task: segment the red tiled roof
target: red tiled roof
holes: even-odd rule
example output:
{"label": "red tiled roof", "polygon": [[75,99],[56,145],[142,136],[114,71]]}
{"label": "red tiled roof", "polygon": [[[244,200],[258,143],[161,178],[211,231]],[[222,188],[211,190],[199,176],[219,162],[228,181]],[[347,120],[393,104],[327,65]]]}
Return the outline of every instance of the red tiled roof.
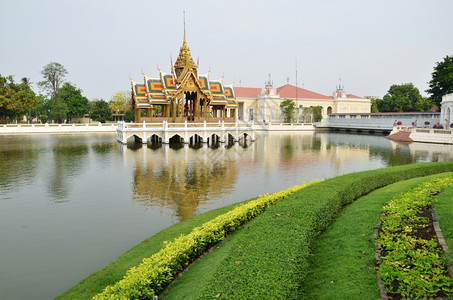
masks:
{"label": "red tiled roof", "polygon": [[[297,91],[297,99],[303,99],[326,100],[331,100],[334,98],[331,96],[327,96],[298,87],[288,84],[282,86],[277,88],[277,92],[281,98],[285,98],[296,99],[296,89]],[[238,98],[251,98],[256,99],[260,95],[262,88],[242,87],[234,87],[235,96]],[[347,94],[348,98],[362,99],[364,98],[351,94]]]}
{"label": "red tiled roof", "polygon": [[314,92],[301,88],[291,85],[287,84],[283,86],[278,88],[277,87],[277,92],[280,96],[282,98],[287,98],[296,99],[296,93],[297,95],[297,99],[315,99],[332,100],[333,98],[334,97],[324,95]]}
{"label": "red tiled roof", "polygon": [[347,98],[364,99],[363,98],[363,97],[358,96],[351,94],[347,94]]}
{"label": "red tiled roof", "polygon": [[259,94],[260,96],[261,88],[242,87],[234,87],[234,91],[236,98],[258,98]]}

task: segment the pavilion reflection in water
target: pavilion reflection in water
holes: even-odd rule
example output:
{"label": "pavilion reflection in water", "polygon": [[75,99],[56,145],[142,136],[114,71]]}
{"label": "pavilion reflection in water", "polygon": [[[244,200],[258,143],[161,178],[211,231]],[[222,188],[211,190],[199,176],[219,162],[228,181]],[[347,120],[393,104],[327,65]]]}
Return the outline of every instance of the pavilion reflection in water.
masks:
{"label": "pavilion reflection in water", "polygon": [[[204,146],[198,149],[186,146],[177,150],[173,149],[167,144],[158,149],[154,150],[144,147],[134,151],[122,145],[124,155],[134,155],[135,167],[133,171],[133,201],[150,208],[156,206],[161,208],[161,212],[175,215],[180,222],[197,214],[197,208],[208,200],[217,199],[228,193],[236,183],[239,169],[238,161],[253,159],[253,151],[254,143],[249,149],[243,144],[228,148],[223,145],[217,148],[211,148]],[[246,155],[241,155],[245,152],[250,152]]]}

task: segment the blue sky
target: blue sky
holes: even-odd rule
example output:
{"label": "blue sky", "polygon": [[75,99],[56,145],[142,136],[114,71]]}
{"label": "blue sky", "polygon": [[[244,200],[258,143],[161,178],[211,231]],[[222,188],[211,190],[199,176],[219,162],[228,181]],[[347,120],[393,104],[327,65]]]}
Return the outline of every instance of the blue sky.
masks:
{"label": "blue sky", "polygon": [[218,79],[224,74],[224,83],[247,87],[263,87],[270,73],[275,87],[289,83],[295,85],[296,61],[298,86],[329,96],[338,84],[340,76],[346,92],[362,96],[383,96],[392,84],[412,83],[424,93],[436,62],[453,53],[453,0],[336,1],[327,0],[319,1],[237,1],[157,1],[133,0],[129,1],[79,0],[4,1],[0,0],[0,29],[2,44],[0,48],[0,75],[14,75],[17,81],[22,77],[28,77],[35,83],[42,80],[40,72],[47,63],[55,61],[64,65],[68,71],[67,80],[79,87],[90,100],[101,98],[108,101],[115,92],[130,89],[129,75],[136,81],[142,80],[142,70],[150,77],[158,77],[157,65],[165,72],[170,72],[170,55],[176,60],[183,38],[183,11],[186,11],[187,40],[195,62],[199,58],[199,73],[207,73],[211,68],[211,79]]}

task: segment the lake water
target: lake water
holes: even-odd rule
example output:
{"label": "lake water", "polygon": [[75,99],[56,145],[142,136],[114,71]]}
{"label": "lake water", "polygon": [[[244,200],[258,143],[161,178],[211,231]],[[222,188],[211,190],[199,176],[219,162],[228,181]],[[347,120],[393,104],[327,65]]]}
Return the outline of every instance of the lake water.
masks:
{"label": "lake water", "polygon": [[197,214],[216,208],[242,201],[261,194],[274,192],[309,181],[357,171],[411,163],[452,160],[453,146],[415,143],[410,145],[396,143],[379,136],[306,132],[296,133],[275,132],[271,133],[258,133],[256,142],[225,147],[210,148],[203,146],[197,149],[186,146],[164,146],[154,149],[146,145],[134,147],[117,144],[115,134],[34,135],[0,136],[0,299],[50,299],[63,292],[91,273],[102,267],[136,244],[166,227]]}

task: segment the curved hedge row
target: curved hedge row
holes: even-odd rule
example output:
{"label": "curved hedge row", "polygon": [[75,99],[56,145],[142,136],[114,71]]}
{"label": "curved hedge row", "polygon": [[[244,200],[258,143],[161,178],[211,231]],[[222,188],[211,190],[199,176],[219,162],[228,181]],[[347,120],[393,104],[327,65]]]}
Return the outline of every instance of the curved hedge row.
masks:
{"label": "curved hedge row", "polygon": [[[292,194],[288,201],[279,202],[279,207],[284,207],[287,202],[292,202],[294,210],[294,201],[300,202],[301,206],[291,213],[291,218],[287,218],[288,226],[293,226],[293,230],[289,232],[283,232],[277,228],[270,228],[278,235],[286,235],[295,242],[286,246],[297,249],[286,259],[296,265],[297,284],[290,288],[282,285],[277,292],[281,295],[293,296],[294,288],[300,287],[309,270],[310,244],[332,221],[341,207],[376,189],[401,180],[449,171],[453,171],[453,163],[448,163],[431,163],[417,164],[363,172],[340,176],[310,187],[310,193],[305,189],[294,194],[300,187],[271,195],[262,196],[258,199],[250,202],[212,220],[199,227],[195,228],[192,233],[181,237],[166,245],[160,252],[148,258],[144,259],[142,264],[128,271],[124,279],[112,286],[107,287],[103,292],[97,295],[94,299],[142,299],[151,298],[175,277],[182,270],[209,247],[215,243],[223,239],[226,235],[240,227],[243,223],[253,218],[275,202]],[[249,279],[253,279],[253,284],[259,284],[256,274],[251,274]],[[260,290],[271,297],[275,291],[271,289]],[[282,274],[276,274],[275,282],[277,286]],[[264,238],[257,247],[266,247],[266,242]],[[261,273],[268,273],[264,268]],[[275,200],[271,200],[271,196],[275,196]],[[279,253],[280,257],[286,253]],[[243,275],[247,276],[247,269]]]}
{"label": "curved hedge row", "polygon": [[424,183],[406,193],[393,198],[388,205],[384,207],[384,215],[381,219],[382,223],[381,232],[378,238],[379,247],[384,250],[386,254],[382,259],[379,266],[379,271],[388,292],[401,295],[405,299],[429,299],[437,297],[442,292],[451,294],[453,290],[453,279],[449,278],[442,251],[436,238],[429,240],[417,236],[416,232],[429,226],[427,218],[419,216],[425,207],[431,206],[434,201],[434,196],[453,184],[453,175],[442,178],[437,178]]}
{"label": "curved hedge row", "polygon": [[[402,180],[453,171],[453,163],[427,163],[387,168],[338,176],[306,188],[294,194],[270,208],[256,219],[247,224],[247,230],[242,230],[235,234],[235,244],[241,247],[240,254],[235,247],[230,247],[231,252],[225,260],[220,263],[200,293],[196,295],[193,299],[205,299],[221,293],[221,297],[227,299],[302,299],[306,298],[305,285],[306,278],[312,275],[310,260],[313,254],[312,245],[314,241],[336,217],[339,210],[360,197],[369,193],[374,190]],[[282,218],[276,215],[282,212],[291,216]],[[235,261],[242,261],[238,266]]]}
{"label": "curved hedge row", "polygon": [[239,206],[230,211],[211,220],[198,227],[194,228],[190,234],[181,236],[172,242],[167,242],[162,250],[148,258],[143,259],[143,262],[139,266],[131,268],[126,274],[125,277],[114,285],[106,287],[103,292],[95,296],[93,299],[148,299],[152,298],[174,279],[177,274],[179,273],[209,248],[216,243],[223,240],[227,235],[236,230],[243,224],[252,219],[262,212],[268,207],[301,189],[320,181],[315,180],[310,183],[305,183],[274,194],[268,194],[260,196],[256,199]]}

